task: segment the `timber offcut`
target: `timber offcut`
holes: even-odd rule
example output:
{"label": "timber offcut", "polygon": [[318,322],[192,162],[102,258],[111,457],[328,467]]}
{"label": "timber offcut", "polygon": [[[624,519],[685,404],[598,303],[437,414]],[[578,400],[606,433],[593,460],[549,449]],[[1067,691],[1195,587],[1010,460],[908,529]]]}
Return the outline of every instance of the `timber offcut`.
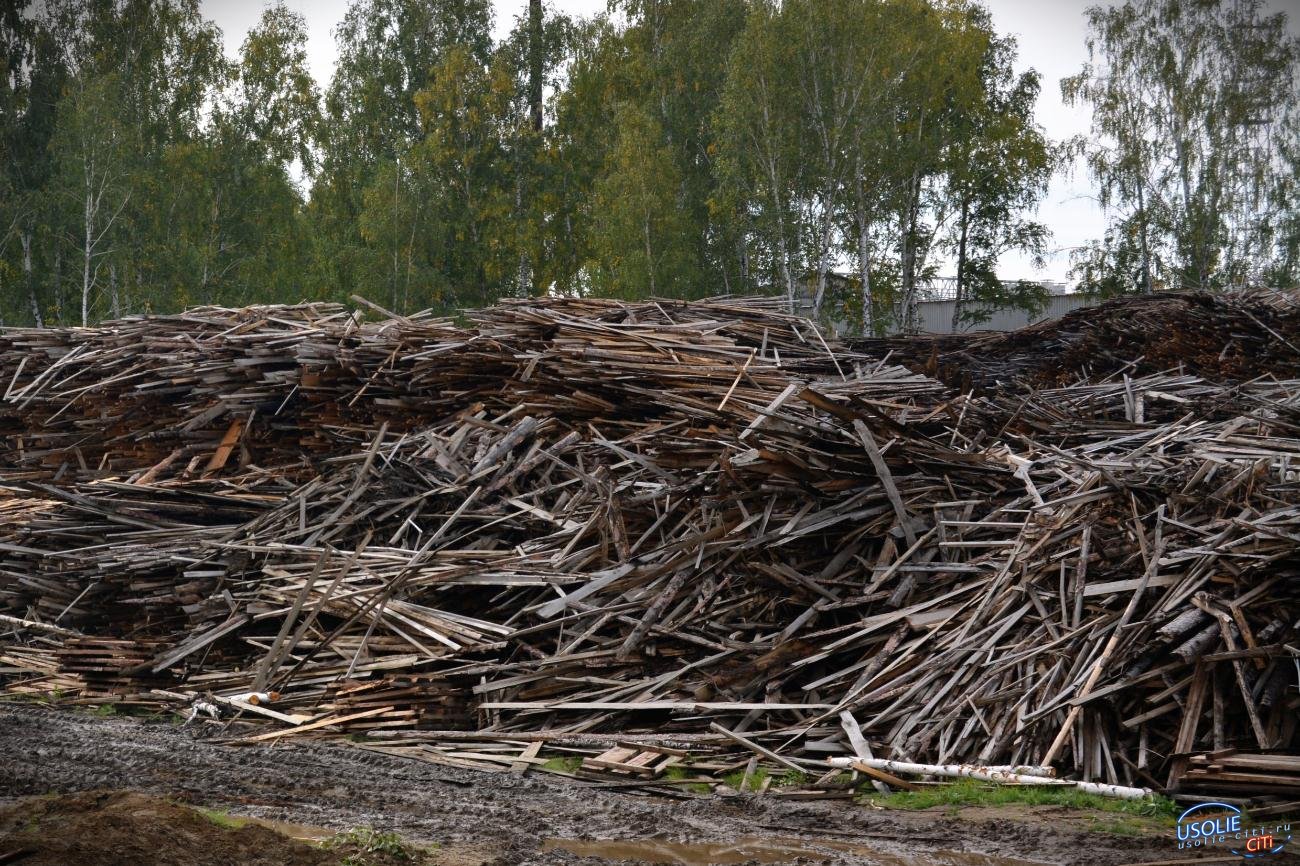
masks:
{"label": "timber offcut", "polygon": [[1231,798],[1283,813],[1300,795],[1300,318],[1291,295],[1159,296],[1110,303],[1013,334],[839,342],[769,298],[697,301],[511,300],[456,320],[320,304],[187,311],[80,328],[0,330],[0,687],[9,698],[175,712],[239,745],[321,737],[440,764],[519,774],[543,769],[685,797],[699,785],[773,785],[811,799],[848,796],[861,777],[885,787],[970,764],[975,778]]}

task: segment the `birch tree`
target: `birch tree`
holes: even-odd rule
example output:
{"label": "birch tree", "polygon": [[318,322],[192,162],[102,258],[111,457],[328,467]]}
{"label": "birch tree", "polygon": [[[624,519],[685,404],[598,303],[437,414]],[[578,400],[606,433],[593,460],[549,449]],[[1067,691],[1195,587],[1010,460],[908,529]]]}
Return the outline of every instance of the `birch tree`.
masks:
{"label": "birch tree", "polygon": [[101,266],[111,247],[106,243],[131,198],[125,129],[121,125],[122,106],[116,76],[110,74],[93,78],[82,76],[75,80],[74,88],[62,102],[53,143],[62,194],[76,209],[78,217],[73,224],[74,235],[71,239],[77,251],[80,276],[80,320],[83,327],[91,322],[91,310],[101,284]]}
{"label": "birch tree", "polygon": [[1075,143],[1099,187],[1100,201],[1111,219],[1105,236],[1076,258],[1076,271],[1086,285],[1105,292],[1150,291],[1163,287],[1215,289],[1257,281],[1286,253],[1295,201],[1289,197],[1297,142],[1296,110],[1300,100],[1300,41],[1288,34],[1284,14],[1266,15],[1261,0],[1129,0],[1121,6],[1089,8],[1088,64],[1077,74],[1061,82],[1066,102],[1092,106],[1093,124],[1091,141]]}
{"label": "birch tree", "polygon": [[966,324],[987,320],[992,309],[1012,307],[1037,312],[1046,300],[1042,286],[1029,282],[1005,284],[998,275],[998,259],[1011,250],[1026,252],[1042,266],[1048,228],[1032,217],[1033,211],[1045,193],[1057,160],[1055,150],[1034,122],[1033,109],[1039,93],[1039,77],[1032,69],[1018,75],[1014,72],[1015,44],[1012,38],[994,36],[988,26],[989,38],[980,67],[978,92],[951,121],[951,139],[947,159],[947,189],[954,215],[945,248],[955,259],[955,293],[951,328],[956,331]]}
{"label": "birch tree", "polygon": [[720,150],[719,168],[723,175],[726,194],[738,203],[734,206],[748,212],[755,259],[764,264],[769,275],[777,277],[790,305],[796,303],[796,279],[802,266],[801,215],[796,198],[806,181],[803,175],[806,163],[796,138],[799,133],[798,103],[791,80],[790,46],[780,9],[772,2],[758,2],[753,6],[729,60],[728,73],[715,122]]}
{"label": "birch tree", "polygon": [[662,141],[662,131],[652,115],[637,106],[625,106],[618,114],[618,139],[594,188],[595,258],[591,269],[597,294],[627,297],[679,297],[690,294],[692,286],[692,260],[689,235],[676,197],[682,181],[670,149]]}

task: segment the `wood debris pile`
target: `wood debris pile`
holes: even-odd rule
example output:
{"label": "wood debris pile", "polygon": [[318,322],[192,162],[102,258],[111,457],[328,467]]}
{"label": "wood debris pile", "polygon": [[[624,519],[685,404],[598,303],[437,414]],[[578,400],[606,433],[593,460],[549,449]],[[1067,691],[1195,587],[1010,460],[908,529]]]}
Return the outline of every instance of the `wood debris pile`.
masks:
{"label": "wood debris pile", "polygon": [[853,340],[854,349],[878,354],[891,353],[894,361],[935,376],[961,390],[993,391],[1010,387],[1057,387],[1094,377],[1180,372],[1223,384],[1248,381],[1263,376],[1290,379],[1300,367],[1300,311],[1293,297],[1278,293],[1248,292],[1238,294],[1174,293],[1118,298],[1014,331]]}
{"label": "wood debris pile", "polygon": [[831,340],[767,302],[726,300],[684,304],[555,300],[510,302],[472,314],[471,328],[419,317],[368,322],[336,306],[210,310],[84,329],[0,331],[0,492],[0,675],[9,694],[182,710],[200,705],[266,725],[245,740],[364,733],[364,745],[446,764],[522,770],[566,753],[584,759],[578,772],[658,779],[674,766],[714,779],[760,766],[825,775],[828,757],[1057,767],[1060,774],[1112,784],[1175,789],[1207,752],[1269,755],[1300,748],[1300,374],[1241,384],[1170,373],[969,395]]}

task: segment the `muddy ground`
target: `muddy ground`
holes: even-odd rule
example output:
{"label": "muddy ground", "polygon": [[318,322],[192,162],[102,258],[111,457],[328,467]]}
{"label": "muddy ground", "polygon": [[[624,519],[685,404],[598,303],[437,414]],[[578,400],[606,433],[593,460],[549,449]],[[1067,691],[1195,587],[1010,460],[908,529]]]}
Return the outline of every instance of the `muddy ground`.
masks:
{"label": "muddy ground", "polygon": [[[104,718],[24,704],[0,704],[0,798],[10,804],[24,796],[124,789],[287,825],[278,828],[303,837],[361,826],[396,832],[413,841],[439,843],[428,862],[458,866],[478,864],[602,864],[621,861],[675,863],[803,863],[950,866],[1012,866],[1025,863],[1076,864],[1124,864],[1182,859],[1169,833],[1122,836],[1083,831],[1084,817],[1046,806],[1023,811],[919,812],[886,811],[849,803],[812,803],[749,795],[668,798],[639,795],[538,773],[524,777],[445,768],[348,746],[306,742],[268,746],[224,746],[171,722],[119,717]],[[1271,858],[1271,863],[1300,863],[1298,857]],[[94,836],[82,825],[76,835]]]}

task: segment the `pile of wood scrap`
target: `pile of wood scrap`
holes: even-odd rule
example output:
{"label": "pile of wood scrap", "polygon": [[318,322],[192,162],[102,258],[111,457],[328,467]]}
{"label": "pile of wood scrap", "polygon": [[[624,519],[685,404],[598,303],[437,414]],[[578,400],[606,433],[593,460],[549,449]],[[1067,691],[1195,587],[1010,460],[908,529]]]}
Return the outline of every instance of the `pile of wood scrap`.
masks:
{"label": "pile of wood scrap", "polygon": [[1300,809],[1300,756],[1294,755],[1240,752],[1235,747],[1191,756],[1186,763],[1188,768],[1183,779],[1185,786],[1192,790],[1227,791],[1250,794],[1262,791],[1284,795],[1291,800],[1293,806]]}
{"label": "pile of wood scrap", "polygon": [[1176,791],[1205,752],[1272,755],[1300,749],[1300,372],[1248,384],[1167,372],[966,395],[870,352],[853,351],[767,301],[647,302],[548,299],[510,302],[472,314],[469,328],[420,316],[371,320],[334,306],[211,310],[84,329],[0,332],[0,510],[0,676],[8,693],[189,711],[199,706],[265,726],[244,741],[364,735],[358,745],[440,763],[519,772],[538,767],[685,792],[702,780],[817,777],[825,791],[844,782],[826,758],[1055,767],[1063,778]]}
{"label": "pile of wood scrap", "polygon": [[1247,381],[1266,376],[1289,379],[1300,364],[1300,307],[1292,294],[1253,290],[1233,294],[1175,293],[1121,297],[1016,331],[878,338],[852,341],[853,348],[875,354],[889,354],[893,361],[937,377],[961,390],[995,391],[1003,388],[1054,387],[1105,376],[1142,376],[1160,373],[1196,375],[1222,384]]}

